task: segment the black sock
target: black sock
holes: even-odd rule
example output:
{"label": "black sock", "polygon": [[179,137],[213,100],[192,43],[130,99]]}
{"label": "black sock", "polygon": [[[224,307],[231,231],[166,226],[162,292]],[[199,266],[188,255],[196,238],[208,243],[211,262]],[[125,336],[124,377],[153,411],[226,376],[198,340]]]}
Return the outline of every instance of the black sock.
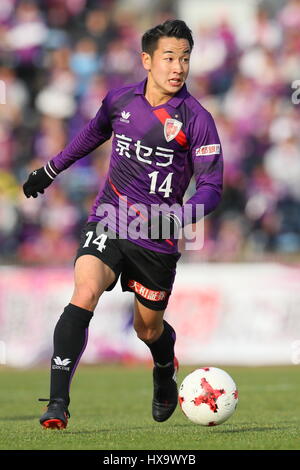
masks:
{"label": "black sock", "polygon": [[54,348],[51,364],[51,372],[50,399],[59,398],[63,398],[69,406],[70,401],[69,392],[71,381],[74,373],[87,344],[89,323],[94,313],[69,303],[65,308],[56,325],[53,338]]}
{"label": "black sock", "polygon": [[155,364],[163,367],[169,365],[173,366],[174,356],[174,347],[176,339],[176,334],[174,330],[170,324],[163,319],[164,329],[161,335],[155,342],[151,343],[146,343],[150,350]]}

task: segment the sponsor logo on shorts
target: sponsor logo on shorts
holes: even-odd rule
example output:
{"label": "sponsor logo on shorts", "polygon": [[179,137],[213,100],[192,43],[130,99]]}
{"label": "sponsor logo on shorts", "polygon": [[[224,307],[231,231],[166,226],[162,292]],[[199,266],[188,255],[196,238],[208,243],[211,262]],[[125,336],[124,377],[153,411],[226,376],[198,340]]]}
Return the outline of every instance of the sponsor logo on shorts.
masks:
{"label": "sponsor logo on shorts", "polygon": [[196,156],[211,155],[220,154],[221,148],[220,144],[213,144],[211,145],[202,146],[198,148],[195,150]]}
{"label": "sponsor logo on shorts", "polygon": [[144,286],[140,283],[134,280],[129,280],[128,285],[128,287],[144,298],[148,300],[155,301],[160,301],[165,300],[167,296],[167,292],[165,291],[157,291],[149,289]]}

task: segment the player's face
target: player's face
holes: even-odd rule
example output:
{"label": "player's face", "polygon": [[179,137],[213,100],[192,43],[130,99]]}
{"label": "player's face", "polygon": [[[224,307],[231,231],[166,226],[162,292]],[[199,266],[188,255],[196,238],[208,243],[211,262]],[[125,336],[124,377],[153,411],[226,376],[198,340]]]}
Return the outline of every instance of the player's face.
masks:
{"label": "player's face", "polygon": [[191,49],[187,39],[179,39],[171,37],[164,37],[159,39],[157,47],[152,56],[146,53],[142,52],[142,59],[144,67],[148,72],[148,78],[147,87],[150,87],[152,93],[156,92],[166,96],[172,96],[180,90],[184,84],[189,72],[189,64]]}

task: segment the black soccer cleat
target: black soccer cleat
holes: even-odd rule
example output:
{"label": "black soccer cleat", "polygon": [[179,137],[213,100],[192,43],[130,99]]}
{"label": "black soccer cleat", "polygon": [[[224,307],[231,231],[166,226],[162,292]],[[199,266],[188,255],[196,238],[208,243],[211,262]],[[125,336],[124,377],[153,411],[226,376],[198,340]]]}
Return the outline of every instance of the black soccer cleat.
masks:
{"label": "black soccer cleat", "polygon": [[161,367],[156,365],[153,369],[153,377],[154,391],[152,405],[152,415],[154,420],[158,422],[164,422],[172,415],[176,408],[178,401],[178,393],[176,375],[179,367],[177,359],[175,357],[174,363],[165,367]]}
{"label": "black soccer cleat", "polygon": [[[39,421],[42,426],[47,429],[57,429],[61,430],[66,428],[68,423],[68,418],[70,418],[70,414],[68,410],[64,399],[58,398],[56,399],[50,400],[47,406],[47,410],[41,417]],[[40,401],[47,401],[49,400],[40,399]]]}

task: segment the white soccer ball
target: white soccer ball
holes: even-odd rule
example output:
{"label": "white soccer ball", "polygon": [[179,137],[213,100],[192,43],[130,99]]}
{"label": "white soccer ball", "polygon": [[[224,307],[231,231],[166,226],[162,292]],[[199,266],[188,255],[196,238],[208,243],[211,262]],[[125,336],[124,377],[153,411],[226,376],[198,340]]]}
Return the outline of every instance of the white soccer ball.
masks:
{"label": "white soccer ball", "polygon": [[213,426],[223,423],[231,417],[237,407],[238,399],[238,392],[236,384],[230,375],[223,370],[215,367],[204,367],[195,370],[185,377],[179,389],[179,402],[182,410],[186,417],[194,423],[206,426]]}

